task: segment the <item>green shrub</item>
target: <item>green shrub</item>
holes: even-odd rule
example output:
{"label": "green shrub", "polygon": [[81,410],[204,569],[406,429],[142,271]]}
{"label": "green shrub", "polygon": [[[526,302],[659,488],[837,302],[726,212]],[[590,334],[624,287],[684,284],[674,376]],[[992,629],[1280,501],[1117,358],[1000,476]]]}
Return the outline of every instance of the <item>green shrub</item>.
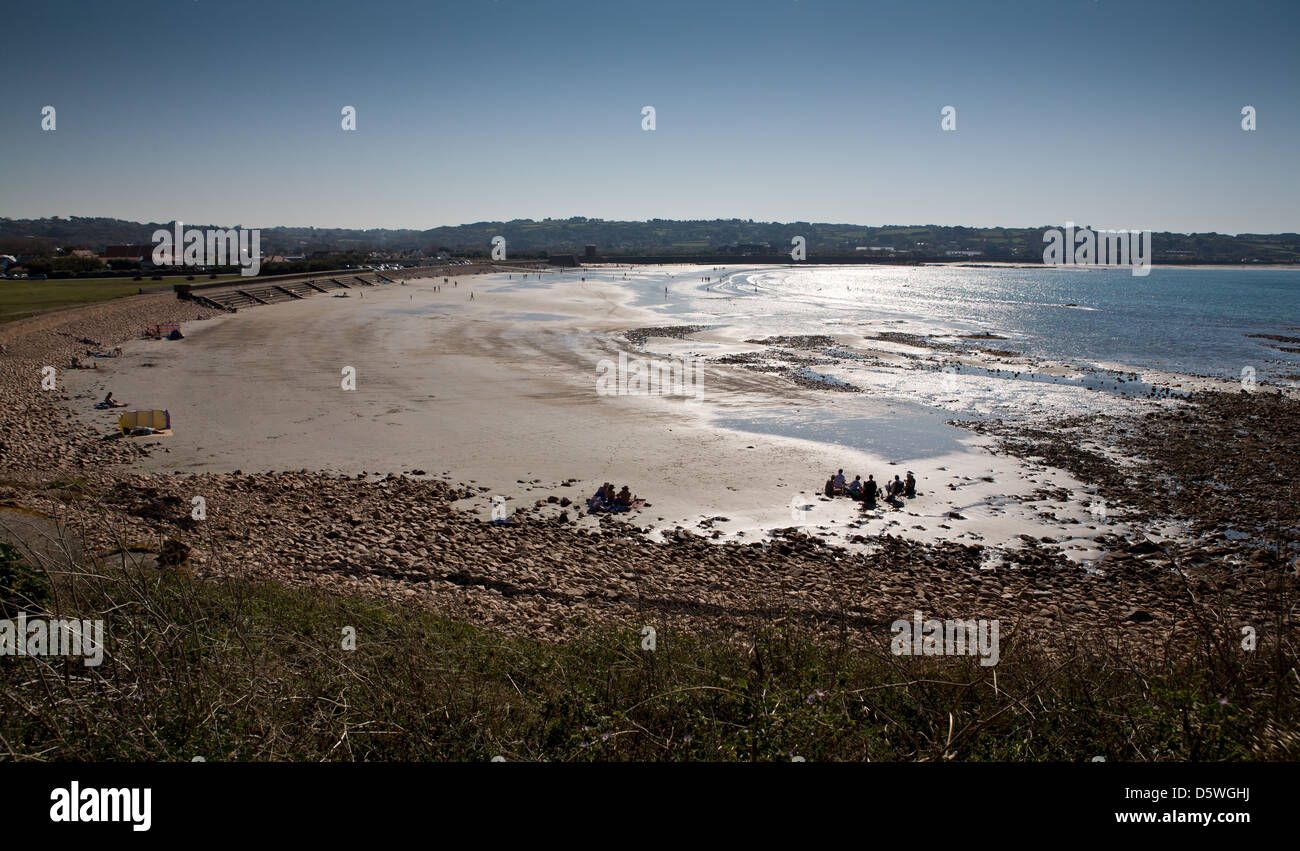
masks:
{"label": "green shrub", "polygon": [[7,543],[0,542],[0,611],[7,619],[20,611],[43,610],[50,602],[51,590],[47,576],[23,562],[16,550]]}

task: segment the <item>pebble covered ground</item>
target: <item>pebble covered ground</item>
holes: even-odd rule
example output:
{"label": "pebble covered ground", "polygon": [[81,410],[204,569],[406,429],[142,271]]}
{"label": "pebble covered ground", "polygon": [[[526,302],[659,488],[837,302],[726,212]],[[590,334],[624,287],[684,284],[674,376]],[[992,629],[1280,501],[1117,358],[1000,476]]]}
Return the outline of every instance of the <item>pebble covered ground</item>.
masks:
{"label": "pebble covered ground", "polygon": [[[56,313],[0,327],[0,492],[0,505],[38,512],[65,525],[86,551],[108,561],[124,550],[159,552],[201,577],[244,576],[399,600],[509,632],[559,640],[593,621],[740,628],[771,621],[859,644],[883,645],[893,621],[913,616],[1000,620],[1003,632],[1046,645],[1100,640],[1164,645],[1209,616],[1229,634],[1244,625],[1296,627],[1289,609],[1297,581],[1296,439],[1300,436],[1300,402],[1282,397],[1218,394],[1195,397],[1180,409],[1132,423],[1076,418],[1050,430],[990,423],[974,426],[999,438],[1008,452],[1039,458],[1107,488],[1110,509],[1152,523],[1170,519],[1189,531],[1177,539],[1122,538],[1099,531],[1107,553],[1095,566],[1075,566],[1049,541],[1027,537],[994,568],[980,546],[923,544],[885,535],[872,539],[867,552],[850,553],[790,528],[761,543],[718,543],[681,531],[667,542],[650,542],[633,526],[608,518],[597,532],[578,528],[567,513],[522,506],[504,523],[489,523],[452,505],[472,489],[407,471],[352,478],[305,471],[256,474],[141,474],[130,463],[166,439],[123,439],[81,425],[60,403],[63,390],[41,390],[42,366],[63,368],[93,340],[104,348],[139,337],[149,325],[207,318],[215,313],[167,295],[154,294]],[[193,497],[204,498],[206,518],[192,518]]]}

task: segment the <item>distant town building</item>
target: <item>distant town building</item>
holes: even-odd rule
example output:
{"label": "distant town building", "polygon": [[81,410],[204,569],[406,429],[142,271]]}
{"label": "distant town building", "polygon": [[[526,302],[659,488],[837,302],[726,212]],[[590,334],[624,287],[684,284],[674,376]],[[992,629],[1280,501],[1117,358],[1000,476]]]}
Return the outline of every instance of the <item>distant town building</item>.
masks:
{"label": "distant town building", "polygon": [[146,262],[151,262],[154,246],[149,244],[130,244],[126,245],[107,245],[104,255],[105,259],[122,259]]}
{"label": "distant town building", "polygon": [[548,264],[553,266],[570,267],[576,267],[580,265],[576,255],[571,253],[567,254],[548,254]]}
{"label": "distant town building", "polygon": [[596,253],[597,247],[593,244],[587,244],[585,247],[584,257],[588,260],[592,260],[596,258]]}

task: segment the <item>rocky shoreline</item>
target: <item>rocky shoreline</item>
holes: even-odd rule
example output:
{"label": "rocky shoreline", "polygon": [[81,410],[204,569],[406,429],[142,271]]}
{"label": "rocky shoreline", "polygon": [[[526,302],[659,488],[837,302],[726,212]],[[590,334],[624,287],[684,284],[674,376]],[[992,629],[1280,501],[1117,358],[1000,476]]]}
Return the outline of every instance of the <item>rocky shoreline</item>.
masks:
{"label": "rocky shoreline", "polygon": [[[383,596],[511,633],[560,640],[593,620],[732,629],[773,622],[855,643],[884,646],[892,622],[916,611],[938,618],[998,618],[1007,631],[1053,647],[1098,637],[1166,647],[1209,611],[1224,628],[1272,623],[1283,601],[1294,599],[1297,545],[1296,437],[1300,435],[1300,402],[1261,394],[1204,394],[1137,422],[1080,418],[1049,429],[988,422],[967,425],[997,438],[1006,452],[1043,459],[1105,489],[1108,510],[1151,524],[1167,521],[1187,525],[1188,535],[1155,542],[1139,534],[1128,540],[1098,531],[1108,553],[1096,566],[1076,566],[1049,540],[1026,536],[991,569],[983,547],[949,543],[931,546],[887,535],[864,539],[868,551],[852,553],[790,528],[759,544],[719,543],[681,531],[664,543],[651,542],[635,527],[607,518],[595,534],[533,506],[515,510],[508,523],[488,523],[455,508],[464,487],[407,473],[351,478],[307,471],[254,474],[143,474],[130,470],[132,460],[166,443],[115,439],[77,422],[59,403],[61,392],[40,390],[42,366],[61,367],[86,348],[83,336],[108,346],[138,337],[148,325],[208,318],[216,313],[163,295],[134,297],[0,327],[9,352],[0,357],[1,504],[39,513],[74,529],[87,552],[107,563],[130,551],[170,565],[183,561],[197,576],[268,579],[338,593]],[[205,500],[206,518],[192,518],[193,497]]]}

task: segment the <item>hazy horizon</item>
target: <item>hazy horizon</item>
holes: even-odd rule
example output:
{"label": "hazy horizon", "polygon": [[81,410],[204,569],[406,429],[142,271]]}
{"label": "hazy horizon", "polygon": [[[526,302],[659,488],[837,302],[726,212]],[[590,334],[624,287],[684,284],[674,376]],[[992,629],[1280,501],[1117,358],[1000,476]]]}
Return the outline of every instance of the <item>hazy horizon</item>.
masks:
{"label": "hazy horizon", "polygon": [[[635,219],[614,219],[576,214],[572,216],[556,216],[545,218],[518,217],[449,223],[424,227],[394,226],[359,226],[265,223],[258,224],[241,222],[181,221],[185,227],[236,227],[271,229],[295,229],[422,232],[442,228],[454,228],[485,224],[507,224],[517,221],[541,222],[545,221],[564,222],[577,218],[595,222],[648,224],[653,221],[685,222],[724,222],[737,221],[765,225],[784,225],[807,224],[879,229],[897,228],[962,227],[974,230],[996,228],[1011,230],[1063,227],[1067,222],[1049,222],[1030,225],[980,224],[939,224],[932,222],[898,222],[882,224],[855,222],[841,222],[818,219],[795,221],[771,221],[739,216],[707,218],[700,217]],[[174,224],[175,219],[144,221],[109,215],[80,214],[74,215],[53,214],[45,216],[0,216],[0,219],[13,221],[46,219],[99,218],[123,221],[144,226]],[[1298,232],[1294,231],[1242,231],[1238,232],[1208,231],[1174,231],[1153,227],[1152,232],[1186,236],[1216,233],[1221,236],[1233,237],[1245,234],[1274,235]],[[1080,229],[1094,226],[1088,222],[1073,222]]]}

